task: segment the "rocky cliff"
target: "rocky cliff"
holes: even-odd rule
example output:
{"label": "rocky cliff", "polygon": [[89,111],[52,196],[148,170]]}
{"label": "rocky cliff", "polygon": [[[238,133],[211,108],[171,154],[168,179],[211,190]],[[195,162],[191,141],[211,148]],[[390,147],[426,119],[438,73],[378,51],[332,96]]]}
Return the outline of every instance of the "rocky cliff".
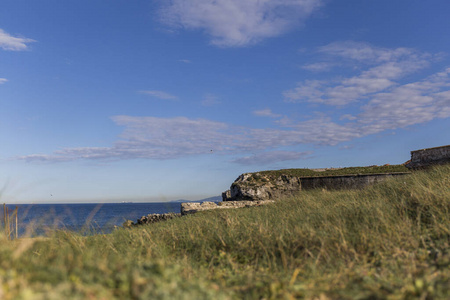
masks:
{"label": "rocky cliff", "polygon": [[229,190],[222,194],[223,201],[240,201],[244,200],[251,201],[260,201],[276,199],[280,196],[284,195],[284,196],[296,193],[301,190],[301,182],[299,177],[285,174],[272,174],[268,172],[259,172],[255,173],[245,173],[241,175],[234,181]]}

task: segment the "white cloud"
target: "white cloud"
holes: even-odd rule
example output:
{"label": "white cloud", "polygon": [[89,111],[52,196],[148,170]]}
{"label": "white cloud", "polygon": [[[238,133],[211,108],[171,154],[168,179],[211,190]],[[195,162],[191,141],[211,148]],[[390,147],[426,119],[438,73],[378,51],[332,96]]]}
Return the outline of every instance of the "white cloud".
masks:
{"label": "white cloud", "polygon": [[118,160],[143,158],[144,159],[171,159],[193,155],[210,154],[211,150],[217,154],[239,154],[257,151],[274,151],[286,160],[286,152],[276,152],[277,148],[309,143],[316,144],[333,144],[353,138],[350,133],[340,128],[337,124],[326,122],[322,120],[316,120],[297,124],[288,130],[270,129],[257,129],[233,126],[224,123],[201,119],[192,120],[184,117],[168,118],[121,116],[116,116],[111,119],[118,125],[126,127],[118,139],[111,147],[89,147],[67,148],[55,151],[51,154],[35,154],[18,157],[19,160],[47,162],[58,162],[84,159],[93,160]]}
{"label": "white cloud", "polygon": [[437,98],[437,102],[440,108],[440,109],[437,114],[438,119],[439,118],[446,118],[450,117],[450,90],[444,92],[436,93],[433,95]]}
{"label": "white cloud", "polygon": [[297,135],[297,137],[301,137],[301,142],[303,143],[319,145],[336,145],[341,142],[352,140],[363,136],[358,127],[352,125],[352,123],[340,124],[334,122],[328,117],[319,117],[311,120],[294,123],[287,127],[292,128]]}
{"label": "white cloud", "polygon": [[[333,80],[311,80],[300,83],[297,88],[285,92],[284,96],[294,102],[312,102],[323,104],[343,105],[353,102],[351,114],[347,111],[334,110],[331,114],[322,113],[307,121],[299,121],[273,113],[270,108],[254,111],[253,115],[276,118],[272,122],[278,127],[265,129],[234,126],[221,122],[203,119],[190,119],[185,117],[169,118],[118,116],[111,118],[117,125],[124,126],[124,130],[117,141],[110,147],[95,147],[67,148],[48,154],[33,154],[17,158],[29,161],[69,161],[83,159],[101,160],[146,159],[172,159],[187,156],[215,153],[226,155],[247,155],[234,160],[234,162],[244,164],[255,164],[303,158],[307,155],[302,152],[279,150],[306,144],[319,145],[335,145],[380,132],[402,128],[431,121],[437,118],[450,118],[450,67],[423,79],[409,82],[400,82],[399,78],[421,68],[428,63],[422,54],[410,56],[404,56],[407,50],[377,51],[349,52],[360,61],[372,59],[372,65],[355,76]],[[152,96],[175,97],[160,91],[144,91]],[[387,61],[402,56],[402,61]],[[249,157],[247,153],[257,153]]]}
{"label": "white cloud", "polygon": [[323,102],[322,97],[324,95],[323,88],[322,88],[325,82],[317,80],[306,80],[306,81],[298,83],[296,88],[283,92],[283,96],[285,97],[287,102]]}
{"label": "white cloud", "polygon": [[335,63],[325,62],[318,62],[320,63],[315,63],[304,65],[300,68],[310,71],[315,72],[322,72],[327,71],[331,69],[336,65]]}
{"label": "white cloud", "polygon": [[[450,67],[443,71],[430,76],[422,80],[403,84],[397,84],[385,90],[373,93],[367,96],[358,114],[344,114],[339,117],[341,124],[334,122],[329,118],[324,117],[302,122],[296,122],[287,118],[282,119],[282,125],[299,133],[302,137],[302,142],[316,144],[332,145],[388,130],[393,130],[427,122],[439,118],[450,118]],[[317,94],[321,91],[321,87],[317,87]]]}
{"label": "white cloud", "polygon": [[166,159],[192,155],[208,153],[212,150],[217,151],[224,151],[227,144],[232,145],[232,134],[226,134],[221,132],[229,127],[223,123],[200,119],[194,120],[183,117],[171,118],[140,117],[124,116],[116,116],[111,119],[118,125],[125,126],[125,129],[113,146],[101,148],[96,147],[66,148],[55,152],[51,155],[31,155],[19,157],[19,159],[30,161],[68,161],[82,159],[96,159],[113,160],[142,158],[155,159]]}
{"label": "white cloud", "polygon": [[338,106],[343,106],[353,103],[353,108],[360,111],[352,114],[345,112],[338,117],[339,123],[335,122],[329,117],[321,117],[305,122],[297,122],[286,117],[279,121],[280,125],[300,133],[310,130],[310,134],[302,134],[302,142],[332,145],[388,130],[393,130],[427,122],[439,118],[450,118],[450,68],[420,80],[409,82],[402,82],[406,76],[428,67],[435,60],[435,56],[427,53],[423,53],[413,49],[401,48],[392,49],[376,47],[364,43],[348,42],[338,42],[330,44],[319,49],[320,54],[325,55],[326,64],[334,63],[343,65],[349,63],[358,73],[351,77],[339,77],[317,80],[312,79],[299,82],[295,88],[285,91],[283,94],[287,102],[298,103],[305,102]]}
{"label": "white cloud", "polygon": [[27,43],[35,42],[34,40],[27,38],[20,37],[16,37],[12,36],[6,32],[4,30],[0,29],[0,46],[3,50],[16,51],[22,51],[27,49],[28,48]]}
{"label": "white cloud", "polygon": [[7,82],[8,80],[5,78],[0,78],[0,84],[3,84]]}
{"label": "white cloud", "polygon": [[177,100],[178,98],[177,96],[167,93],[163,91],[155,90],[141,90],[143,91],[139,91],[139,93],[151,96],[157,98],[165,100]]}
{"label": "white cloud", "polygon": [[182,63],[188,64],[192,63],[192,61],[187,59],[180,59],[179,62],[184,62]]}
{"label": "white cloud", "polygon": [[271,111],[271,109],[267,109],[269,108],[266,109],[253,111],[252,113],[257,116],[265,117],[276,118],[281,117],[281,115],[280,114],[276,114]]}
{"label": "white cloud", "polygon": [[319,52],[329,55],[337,56],[342,58],[371,63],[380,63],[400,60],[403,58],[408,58],[418,55],[417,51],[409,48],[400,48],[392,49],[373,46],[367,43],[350,41],[339,42],[335,42],[319,48]]}
{"label": "white cloud", "polygon": [[[422,123],[438,118],[450,118],[450,68],[420,81],[399,85],[389,91],[374,94],[367,103],[360,108],[360,113],[352,115],[348,114],[341,115],[340,122],[333,121],[331,117],[324,115],[305,121],[295,121],[285,117],[274,122],[285,129],[261,129],[233,126],[225,123],[202,119],[189,119],[184,117],[170,118],[116,116],[111,119],[118,125],[126,127],[118,139],[111,147],[96,147],[66,148],[50,154],[34,154],[17,158],[28,161],[57,162],[84,159],[97,160],[150,159],[171,159],[194,155],[209,154],[212,149],[215,154],[231,154],[236,155],[257,152],[255,155],[238,158],[233,162],[244,164],[256,164],[303,158],[309,153],[276,150],[283,147],[293,147],[304,144],[323,145],[334,145],[391,129],[395,129]],[[260,115],[271,116],[271,109],[259,111]]]}
{"label": "white cloud", "polygon": [[[302,102],[321,103],[330,105],[341,106],[366,99],[375,93],[381,92],[398,85],[398,80],[404,77],[428,66],[433,55],[422,53],[413,49],[402,48],[392,49],[373,47],[368,44],[352,42],[336,42],[323,47],[319,48],[319,52],[327,55],[329,60],[335,58],[337,63],[341,63],[340,59],[344,58],[352,61],[357,64],[358,68],[366,68],[358,74],[352,77],[336,78],[328,80],[307,80],[303,82],[299,82],[296,87],[283,93],[284,96],[288,102]],[[319,66],[323,63],[314,63],[308,66]],[[331,61],[326,61],[325,66],[334,63]]]}
{"label": "white cloud", "polygon": [[423,80],[398,86],[387,92],[379,93],[373,96],[367,104],[362,107],[362,113],[357,116],[358,120],[366,134],[378,132],[388,129],[394,129],[422,123],[430,121],[436,118],[446,118],[450,117],[450,67],[443,72],[439,72]]}
{"label": "white cloud", "polygon": [[313,152],[305,152],[283,151],[272,151],[270,152],[265,152],[239,158],[232,161],[232,162],[240,164],[249,165],[261,165],[278,162],[302,159],[305,159],[310,156]]}
{"label": "white cloud", "polygon": [[224,47],[233,47],[244,46],[256,43],[266,38],[279,36],[293,27],[300,25],[307,18],[322,4],[322,0],[248,0],[244,1],[240,0],[171,0],[164,4],[160,12],[161,21],[174,27],[190,29],[199,29],[204,31],[211,36],[213,45]]}
{"label": "white cloud", "polygon": [[224,123],[201,119],[192,120],[184,117],[170,118],[116,116],[111,119],[118,125],[126,127],[118,139],[111,147],[93,147],[67,148],[56,151],[51,154],[35,154],[19,157],[17,159],[29,161],[53,162],[70,161],[82,159],[101,160],[116,160],[141,158],[152,159],[170,159],[194,155],[209,154],[211,150],[218,154],[239,154],[251,151],[266,151],[285,146],[293,146],[302,143],[322,143],[324,138],[316,136],[318,129],[311,130],[320,125],[311,123],[302,128],[303,132],[295,130],[257,129],[233,126]]}

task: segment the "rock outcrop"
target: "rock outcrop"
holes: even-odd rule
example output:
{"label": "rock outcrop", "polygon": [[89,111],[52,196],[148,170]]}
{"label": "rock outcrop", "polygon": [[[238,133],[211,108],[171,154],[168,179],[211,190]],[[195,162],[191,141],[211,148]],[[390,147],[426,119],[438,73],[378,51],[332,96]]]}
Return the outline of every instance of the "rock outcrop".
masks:
{"label": "rock outcrop", "polygon": [[275,202],[270,200],[268,201],[238,201],[216,202],[218,203],[212,202],[202,202],[204,203],[197,202],[181,203],[181,215],[185,215],[195,213],[201,211],[211,210],[218,209],[231,209],[247,207],[259,206],[269,204]]}
{"label": "rock outcrop", "polygon": [[181,217],[181,213],[165,213],[163,214],[150,214],[146,216],[144,216],[137,220],[137,222],[126,221],[123,225],[125,227],[129,227],[137,225],[150,224],[162,221],[165,221],[176,218]]}
{"label": "rock outcrop", "polygon": [[201,211],[211,210],[218,209],[233,209],[238,208],[259,206],[269,204],[275,201],[241,201],[215,202],[210,202],[206,201],[204,202],[193,202],[181,203],[181,213],[150,214],[142,217],[135,222],[128,220],[123,223],[123,228],[128,228],[139,225],[150,224],[158,222],[165,221]]}
{"label": "rock outcrop", "polygon": [[299,177],[295,176],[280,174],[282,175],[276,175],[265,172],[264,173],[259,172],[255,173],[245,173],[241,175],[234,181],[229,190],[228,190],[222,194],[223,201],[265,201],[275,199],[281,196],[285,196],[294,194],[301,190],[301,181]]}

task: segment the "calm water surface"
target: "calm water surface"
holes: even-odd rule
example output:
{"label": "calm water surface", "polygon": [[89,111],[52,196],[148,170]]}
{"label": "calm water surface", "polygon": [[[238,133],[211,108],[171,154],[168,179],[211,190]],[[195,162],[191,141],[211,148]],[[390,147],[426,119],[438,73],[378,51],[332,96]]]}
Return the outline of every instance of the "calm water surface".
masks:
{"label": "calm water surface", "polygon": [[162,202],[158,203],[104,203],[98,204],[94,203],[88,204],[33,204],[7,205],[10,213],[18,206],[19,236],[30,235],[44,235],[48,230],[63,229],[81,232],[85,234],[94,233],[108,233],[112,231],[115,226],[121,226],[125,220],[130,220],[135,221],[142,216],[154,213],[180,212],[180,203],[174,202]]}

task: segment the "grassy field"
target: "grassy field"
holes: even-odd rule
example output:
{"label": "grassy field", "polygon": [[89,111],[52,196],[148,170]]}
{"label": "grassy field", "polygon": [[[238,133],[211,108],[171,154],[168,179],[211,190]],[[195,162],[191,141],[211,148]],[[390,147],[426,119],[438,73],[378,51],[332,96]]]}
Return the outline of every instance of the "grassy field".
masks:
{"label": "grassy field", "polygon": [[415,172],[410,176],[389,180],[367,189],[354,191],[309,191],[271,205],[253,208],[204,212],[161,223],[129,229],[120,229],[109,235],[96,235],[85,237],[61,230],[46,238],[22,239],[12,241],[0,240],[0,299],[424,299],[449,299],[450,275],[450,166],[443,166],[427,171]]}
{"label": "grassy field", "polygon": [[312,177],[335,176],[346,175],[369,174],[394,173],[403,173],[411,171],[403,165],[385,165],[383,166],[377,166],[355,167],[338,168],[324,169],[320,171],[316,171],[313,169],[290,169],[274,170],[258,172],[262,175],[266,175],[274,177],[277,177],[281,175],[287,175],[301,177]]}

